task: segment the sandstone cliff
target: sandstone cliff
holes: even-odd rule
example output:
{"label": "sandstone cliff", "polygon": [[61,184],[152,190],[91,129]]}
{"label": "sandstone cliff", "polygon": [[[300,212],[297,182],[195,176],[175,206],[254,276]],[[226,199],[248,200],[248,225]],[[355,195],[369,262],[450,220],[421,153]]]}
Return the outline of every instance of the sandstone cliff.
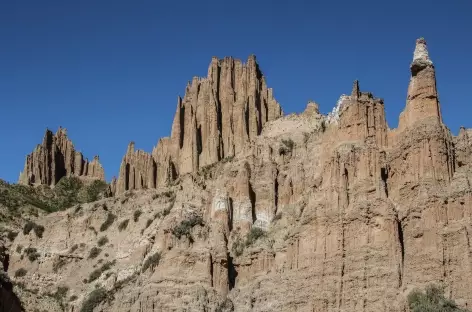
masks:
{"label": "sandstone cliff", "polygon": [[62,177],[77,176],[86,177],[103,180],[105,179],[104,170],[97,155],[91,162],[84,158],[81,152],[76,151],[73,144],[67,137],[67,130],[64,128],[59,128],[55,135],[47,128],[42,144],[38,145],[31,154],[27,156],[23,172],[20,174],[19,183],[27,185],[47,185],[54,186]]}
{"label": "sandstone cliff", "polygon": [[178,175],[197,171],[201,168],[215,163],[227,157],[232,157],[244,151],[250,141],[254,140],[261,132],[266,123],[282,116],[282,111],[280,106],[274,98],[272,89],[268,88],[254,56],[252,54],[245,64],[240,61],[229,57],[219,60],[213,56],[206,78],[194,77],[192,81],[187,85],[184,98],[178,98],[176,111],[172,127],[171,138],[162,138],[152,152],[152,156],[142,151],[138,151],[131,157],[131,144],[123,160],[117,184],[117,194],[132,189],[140,189],[144,187],[153,187],[166,184]]}
{"label": "sandstone cliff", "polygon": [[[232,127],[199,116],[214,116],[213,106],[204,103],[224,103],[222,95],[200,99],[198,90],[206,94],[210,79],[194,80],[183,100],[179,100],[171,137],[162,139],[151,155],[135,150],[131,143],[124,158],[114,197],[48,215],[37,221],[47,228],[40,238],[32,232],[19,234],[11,249],[10,272],[24,269],[27,273],[16,280],[26,284],[20,295],[28,307],[60,312],[62,306],[68,311],[173,311],[350,311],[407,311],[405,297],[415,287],[422,287],[432,282],[444,284],[448,295],[466,308],[472,307],[471,194],[472,171],[470,129],[461,129],[459,136],[453,137],[441,119],[434,70],[423,38],[416,45],[406,106],[397,129],[389,129],[385,117],[384,101],[370,93],[361,91],[359,82],[354,82],[350,95],[343,95],[329,116],[320,115],[316,103],[310,102],[303,114],[280,117],[280,109],[274,114],[251,110],[252,117],[229,121]],[[226,60],[211,63],[209,77],[214,77],[213,65],[222,74]],[[60,286],[67,291],[61,298],[44,295],[58,292]],[[209,152],[199,151],[203,143]]]}

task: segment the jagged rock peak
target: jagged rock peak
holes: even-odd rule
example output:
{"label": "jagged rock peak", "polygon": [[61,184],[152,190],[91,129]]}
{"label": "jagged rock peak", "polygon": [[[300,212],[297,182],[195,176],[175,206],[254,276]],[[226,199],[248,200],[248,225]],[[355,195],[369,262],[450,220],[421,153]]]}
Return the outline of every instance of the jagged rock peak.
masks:
{"label": "jagged rock peak", "polygon": [[95,156],[91,162],[84,158],[81,152],[75,150],[73,143],[67,136],[67,129],[60,127],[54,135],[51,130],[46,129],[42,144],[38,144],[31,154],[27,155],[23,172],[20,173],[19,183],[27,185],[47,185],[54,186],[62,177],[77,176],[81,176],[96,179],[105,180],[104,170],[99,161],[99,157]]}
{"label": "jagged rock peak", "polygon": [[[244,151],[252,140],[260,134],[265,124],[284,115],[281,107],[274,97],[272,89],[268,88],[265,80],[254,55],[250,55],[246,63],[231,57],[218,58],[212,57],[207,77],[203,78],[195,77],[186,85],[184,98],[178,97],[176,110],[172,126],[171,137],[160,139],[157,146],[153,149],[152,160],[149,154],[142,154],[139,158],[129,156],[133,153],[134,148],[129,147],[122,164],[117,184],[117,193],[130,189],[144,187],[151,187],[165,184],[179,175],[197,171],[201,168],[212,164],[226,157],[230,157]],[[137,180],[131,175],[141,173],[142,178]],[[141,165],[134,165],[136,160]]]}
{"label": "jagged rock peak", "polygon": [[436,85],[435,70],[432,62],[429,57],[425,39],[420,37],[416,42],[416,46],[414,52],[413,61],[410,66],[411,76],[408,91],[406,106],[400,117],[399,125],[399,129],[402,130],[414,124],[418,121],[427,118],[434,118],[441,122],[442,121],[441,116],[437,89]]}

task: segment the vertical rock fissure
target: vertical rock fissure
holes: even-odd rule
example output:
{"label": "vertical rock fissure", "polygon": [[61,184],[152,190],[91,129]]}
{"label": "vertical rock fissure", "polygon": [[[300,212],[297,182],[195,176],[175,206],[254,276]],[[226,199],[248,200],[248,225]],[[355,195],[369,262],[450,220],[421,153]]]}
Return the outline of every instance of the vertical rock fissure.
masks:
{"label": "vertical rock fissure", "polygon": [[381,179],[382,179],[386,197],[388,198],[389,195],[388,190],[388,182],[387,184],[388,177],[388,173],[386,168],[381,168]]}
{"label": "vertical rock fissure", "polygon": [[229,253],[227,254],[228,268],[227,272],[228,274],[228,282],[229,290],[231,290],[236,287],[236,282],[237,272],[233,262],[233,258],[231,257]]}
{"label": "vertical rock fissure", "polygon": [[397,219],[397,227],[398,237],[400,249],[401,260],[399,268],[400,269],[399,276],[399,286],[401,287],[403,283],[404,260],[405,258],[405,250],[404,239],[403,228],[400,220]]}
{"label": "vertical rock fissure", "polygon": [[185,131],[185,108],[182,104],[181,106],[180,109],[180,133],[179,144],[181,150],[183,147]]}
{"label": "vertical rock fissure", "polygon": [[129,190],[129,186],[130,170],[130,164],[126,164],[125,169],[125,191]]}
{"label": "vertical rock fissure", "polygon": [[278,200],[279,188],[279,184],[278,179],[279,171],[280,170],[276,169],[276,172],[274,184],[274,198],[275,212],[273,213],[277,214],[278,210]]}
{"label": "vertical rock fissure", "polygon": [[256,213],[255,209],[256,201],[256,194],[254,191],[251,183],[249,183],[249,194],[251,203],[252,221],[253,222],[257,221],[256,220]]}

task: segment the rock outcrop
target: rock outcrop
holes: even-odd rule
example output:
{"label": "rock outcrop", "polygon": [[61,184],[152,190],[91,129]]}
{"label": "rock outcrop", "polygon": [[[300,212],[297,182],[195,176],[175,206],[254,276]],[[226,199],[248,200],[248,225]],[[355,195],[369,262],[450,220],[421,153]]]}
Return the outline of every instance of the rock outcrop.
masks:
{"label": "rock outcrop", "polygon": [[52,186],[56,184],[62,177],[77,176],[103,180],[105,179],[104,170],[97,155],[91,162],[84,158],[82,153],[75,150],[74,146],[67,136],[67,130],[64,128],[59,128],[55,134],[47,128],[42,144],[38,145],[31,154],[26,157],[25,167],[19,178],[19,183],[27,185],[47,185]]}
{"label": "rock outcrop", "polygon": [[[177,101],[177,107],[172,127],[171,138],[162,138],[152,152],[152,160],[140,151],[133,159],[129,159],[129,149],[123,160],[119,175],[117,193],[130,189],[141,188],[142,184],[134,182],[133,177],[127,174],[127,166],[131,168],[136,166],[141,167],[140,172],[143,184],[152,187],[156,185],[164,185],[179,175],[192,172],[196,172],[201,168],[215,163],[227,157],[233,157],[244,150],[255,137],[259,135],[266,123],[281,117],[283,113],[280,106],[274,98],[272,89],[268,88],[254,56],[252,54],[245,65],[239,60],[228,57],[220,60],[213,56],[206,79],[195,77],[187,86],[183,99],[179,97]],[[133,161],[144,162],[145,166],[139,165]]]}
{"label": "rock outcrop", "polygon": [[[62,311],[61,303],[70,311],[78,311],[93,299],[101,311],[254,311],[407,312],[406,297],[413,288],[435,283],[446,285],[446,293],[463,307],[472,307],[472,249],[470,242],[472,207],[472,161],[472,130],[463,128],[455,138],[443,123],[439,109],[434,69],[427,53],[425,40],[417,41],[407,102],[397,129],[388,129],[383,100],[360,90],[359,82],[355,81],[350,95],[343,95],[328,117],[320,114],[316,103],[310,102],[303,113],[280,117],[280,109],[264,113],[238,84],[253,85],[235,77],[254,77],[252,59],[238,70],[239,63],[230,59],[212,62],[207,79],[194,79],[183,99],[179,99],[171,137],[161,139],[151,154],[135,150],[131,143],[125,155],[118,180],[109,187],[117,196],[42,217],[37,220],[46,229],[42,235],[20,233],[11,248],[10,271],[24,268],[25,275],[16,279],[26,285],[23,294],[29,298],[27,307]],[[56,285],[67,287],[70,300],[55,303],[44,294],[56,292]],[[34,246],[37,259],[30,260],[22,247]],[[37,298],[31,298],[34,289],[39,289]],[[97,258],[90,256],[100,245]],[[234,74],[227,76],[228,67]]]}

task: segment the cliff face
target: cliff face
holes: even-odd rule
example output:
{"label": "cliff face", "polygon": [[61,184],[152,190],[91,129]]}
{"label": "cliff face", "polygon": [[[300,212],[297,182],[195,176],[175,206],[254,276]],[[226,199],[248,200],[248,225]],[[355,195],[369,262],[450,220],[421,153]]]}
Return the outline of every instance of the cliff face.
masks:
{"label": "cliff face", "polygon": [[[280,106],[273,97],[272,89],[268,88],[254,56],[250,56],[246,64],[229,57],[220,60],[213,58],[208,70],[208,76],[204,78],[195,78],[187,85],[184,98],[178,98],[176,111],[172,127],[171,137],[160,139],[151,156],[139,150],[134,158],[130,159],[129,150],[123,160],[119,175],[117,192],[121,193],[130,189],[140,189],[143,185],[134,182],[128,171],[137,166],[141,167],[139,171],[145,184],[150,186],[163,185],[174,179],[179,175],[197,171],[201,168],[215,163],[227,157],[232,157],[244,151],[250,141],[254,140],[261,132],[266,123],[282,116],[282,111]],[[139,163],[147,163],[144,167]]]}
{"label": "cliff face", "polygon": [[[223,84],[221,77],[232,81],[241,75],[224,75],[225,68],[233,68],[234,74],[239,73],[237,62],[229,59],[211,62],[208,79],[194,79],[183,100],[179,100],[171,137],[161,139],[152,154],[136,151],[131,143],[123,160],[114,198],[47,215],[38,221],[46,227],[42,238],[21,232],[11,248],[35,246],[40,260],[30,261],[22,251],[12,252],[10,270],[27,269],[26,275],[17,279],[28,284],[24,294],[30,307],[60,311],[60,304],[39,296],[33,298],[29,289],[40,289],[40,293],[55,293],[57,285],[68,286],[68,296],[76,299],[63,301],[68,311],[77,311],[95,298],[96,306],[103,311],[279,311],[384,311],[395,312],[406,311],[406,297],[413,287],[422,287],[432,282],[445,284],[447,294],[464,307],[472,307],[472,250],[470,242],[472,208],[470,179],[472,175],[470,130],[462,128],[458,137],[453,137],[442,122],[433,67],[424,40],[417,40],[406,106],[397,129],[387,128],[383,101],[368,92],[362,92],[356,80],[350,95],[343,95],[329,116],[320,115],[316,103],[310,103],[303,114],[280,117],[281,112],[274,100],[265,113],[249,94],[259,94],[251,91],[227,98],[222,90],[239,83]],[[250,57],[243,77],[257,77],[250,68]],[[254,117],[237,117],[249,107]],[[219,127],[219,113],[214,104],[221,109],[221,120],[230,120]],[[221,73],[215,90],[213,74]],[[95,248],[101,248],[97,257],[90,256]],[[232,113],[223,113],[223,107],[232,107]],[[97,288],[103,293],[97,297]]]}
{"label": "cliff face", "polygon": [[95,156],[93,160],[89,162],[88,159],[84,159],[82,153],[76,151],[72,142],[68,139],[66,129],[60,127],[54,135],[50,130],[46,131],[42,144],[38,145],[31,154],[27,156],[23,172],[20,174],[19,183],[27,185],[54,185],[63,177],[72,175],[104,180],[105,178],[103,167],[99,162],[98,156]]}

